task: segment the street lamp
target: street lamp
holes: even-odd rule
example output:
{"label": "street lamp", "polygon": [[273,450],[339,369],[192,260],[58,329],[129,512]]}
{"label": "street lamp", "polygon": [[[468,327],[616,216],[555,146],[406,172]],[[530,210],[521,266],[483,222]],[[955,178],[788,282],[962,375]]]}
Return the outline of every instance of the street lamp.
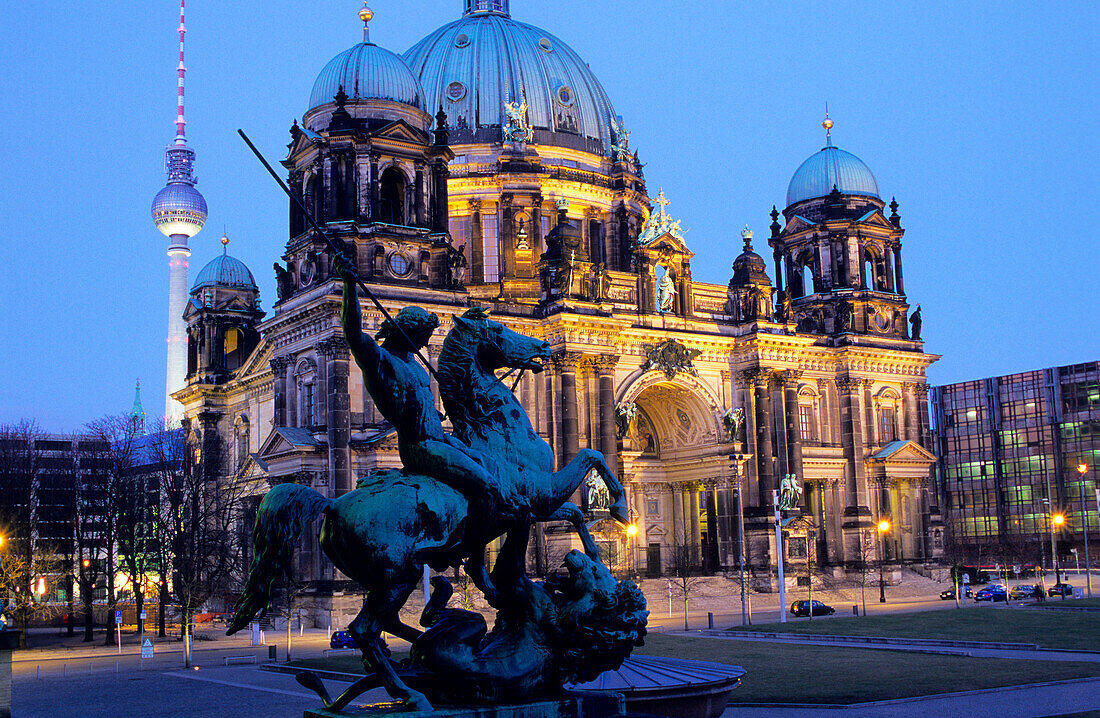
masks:
{"label": "street lamp", "polygon": [[884,534],[890,530],[891,526],[890,522],[885,519],[881,519],[877,525],[879,541],[879,562],[880,584],[880,603],[885,603],[886,601],[884,586]]}
{"label": "street lamp", "polygon": [[1077,467],[1081,482],[1080,491],[1082,526],[1084,541],[1084,549],[1086,569],[1086,588],[1088,597],[1092,598],[1091,587],[1091,579],[1088,538],[1088,527],[1087,508],[1085,494],[1085,476],[1089,468],[1086,463],[1079,463]]}
{"label": "street lamp", "polygon": [[[737,502],[739,566],[739,578],[742,621],[742,625],[751,625],[751,606],[747,601],[745,578],[745,564],[744,525],[740,470],[741,463],[744,457],[741,453],[728,456],[731,461],[734,474],[734,489]],[[781,615],[784,607],[780,605]],[[751,594],[747,600],[751,601]]]}
{"label": "street lamp", "polygon": [[[1056,549],[1055,532],[1063,528],[1065,521],[1065,516],[1061,513],[1055,513],[1051,515],[1051,536],[1052,554],[1056,576],[1056,584],[1061,584],[1060,571],[1060,563]],[[1064,601],[1064,589],[1061,594]]]}

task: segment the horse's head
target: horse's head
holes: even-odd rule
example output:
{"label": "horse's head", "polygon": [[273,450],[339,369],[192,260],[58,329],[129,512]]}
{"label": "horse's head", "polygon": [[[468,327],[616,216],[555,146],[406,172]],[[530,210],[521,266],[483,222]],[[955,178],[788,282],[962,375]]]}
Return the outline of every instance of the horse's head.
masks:
{"label": "horse's head", "polygon": [[538,373],[544,369],[543,361],[549,359],[550,349],[548,342],[535,339],[511,330],[490,319],[487,311],[481,308],[473,308],[454,320],[456,329],[461,335],[463,341],[472,342],[475,350],[474,355],[478,364],[487,372],[492,372],[498,369],[505,368],[528,370]]}
{"label": "horse's head", "polygon": [[617,669],[636,645],[641,645],[645,636],[648,613],[644,596],[632,581],[617,581],[603,564],[575,549],[565,556],[564,563],[569,575],[563,577],[553,576],[545,582],[558,609],[559,644],[556,648],[563,682],[579,683],[591,680],[605,671]]}

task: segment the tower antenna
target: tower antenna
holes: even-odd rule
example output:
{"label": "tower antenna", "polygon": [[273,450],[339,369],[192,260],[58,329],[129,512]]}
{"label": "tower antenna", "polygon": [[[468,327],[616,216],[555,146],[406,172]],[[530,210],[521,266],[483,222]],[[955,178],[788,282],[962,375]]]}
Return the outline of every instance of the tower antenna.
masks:
{"label": "tower antenna", "polygon": [[180,0],[180,23],[178,28],[179,36],[178,90],[178,101],[176,127],[177,126],[176,144],[186,144],[185,131],[186,124],[184,108],[185,92],[185,80],[186,68],[184,60],[185,36],[186,32],[185,19],[185,0]]}

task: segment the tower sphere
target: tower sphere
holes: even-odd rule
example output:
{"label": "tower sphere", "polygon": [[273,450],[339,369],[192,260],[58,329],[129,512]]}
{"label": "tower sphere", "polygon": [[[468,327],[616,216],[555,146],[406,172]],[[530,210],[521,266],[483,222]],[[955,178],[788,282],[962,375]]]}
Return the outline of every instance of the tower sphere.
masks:
{"label": "tower sphere", "polygon": [[171,182],[156,195],[153,201],[151,211],[155,225],[164,235],[169,237],[181,235],[190,238],[197,234],[203,227],[207,218],[207,205],[201,193],[191,184],[184,182]]}

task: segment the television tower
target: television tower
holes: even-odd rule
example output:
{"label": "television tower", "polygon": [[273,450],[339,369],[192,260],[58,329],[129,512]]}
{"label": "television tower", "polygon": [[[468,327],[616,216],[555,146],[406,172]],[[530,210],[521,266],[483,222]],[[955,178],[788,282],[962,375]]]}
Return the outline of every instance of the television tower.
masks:
{"label": "television tower", "polygon": [[184,0],[181,0],[179,28],[178,100],[175,141],[167,147],[165,164],[168,177],[167,185],[157,194],[152,204],[152,217],[157,227],[170,241],[167,252],[169,259],[169,285],[165,421],[167,427],[178,425],[182,417],[182,406],[171,398],[171,394],[184,387],[188,354],[186,326],[183,317],[188,295],[188,271],[190,252],[188,240],[200,232],[207,218],[207,204],[195,186],[197,181],[192,172],[196,153],[186,144],[184,108],[184,84],[186,69],[184,62],[184,42],[186,31],[184,19]]}

